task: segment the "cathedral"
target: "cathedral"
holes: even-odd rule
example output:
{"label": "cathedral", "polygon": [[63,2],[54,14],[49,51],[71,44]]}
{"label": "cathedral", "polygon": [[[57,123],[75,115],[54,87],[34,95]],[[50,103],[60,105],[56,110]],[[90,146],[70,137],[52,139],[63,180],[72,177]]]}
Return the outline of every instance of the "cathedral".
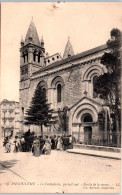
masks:
{"label": "cathedral", "polygon": [[[107,45],[103,45],[75,55],[73,49],[72,45],[69,37],[65,47],[63,57],[58,52],[51,56],[45,53],[45,49],[43,37],[40,42],[35,25],[33,21],[31,22],[26,35],[25,40],[21,39],[20,58],[20,85],[19,89],[20,99],[20,110],[21,114],[20,119],[21,124],[20,127],[20,131],[26,131],[28,127],[24,125],[24,117],[27,109],[29,108],[34,92],[40,84],[45,91],[47,99],[51,106],[50,108],[54,110],[53,115],[59,117],[56,123],[52,121],[52,124],[48,127],[44,128],[45,134],[64,134],[64,132],[68,135],[73,135],[78,142],[90,144],[94,142],[100,142],[107,139],[107,118],[109,115],[109,109],[106,105],[103,99],[102,99],[95,93],[94,88],[94,84],[98,76],[107,72],[106,67],[100,63],[101,57],[107,49]],[[30,126],[31,131],[35,131],[39,136],[40,132],[40,128],[38,127]],[[61,123],[61,118],[64,114],[66,119],[65,122],[66,124],[64,129],[62,128]]]}

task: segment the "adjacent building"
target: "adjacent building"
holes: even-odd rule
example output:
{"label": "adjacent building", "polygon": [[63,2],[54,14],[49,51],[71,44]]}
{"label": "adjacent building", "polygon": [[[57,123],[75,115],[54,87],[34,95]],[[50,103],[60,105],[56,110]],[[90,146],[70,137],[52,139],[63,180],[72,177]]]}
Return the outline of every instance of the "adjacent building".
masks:
{"label": "adjacent building", "polygon": [[3,137],[8,136],[12,136],[16,134],[18,131],[19,133],[19,115],[20,111],[19,106],[19,102],[11,101],[4,99],[0,104],[0,112],[1,120],[0,118],[1,122],[1,136]]}

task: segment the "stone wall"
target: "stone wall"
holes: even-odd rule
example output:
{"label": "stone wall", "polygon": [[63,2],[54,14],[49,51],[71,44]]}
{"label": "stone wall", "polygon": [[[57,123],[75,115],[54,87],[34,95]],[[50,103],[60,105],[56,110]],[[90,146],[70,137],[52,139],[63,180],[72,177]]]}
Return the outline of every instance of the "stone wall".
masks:
{"label": "stone wall", "polygon": [[[96,53],[92,55],[86,56],[85,58],[74,60],[71,64],[69,63],[63,64],[60,66],[50,69],[50,68],[45,71],[41,71],[36,74],[32,74],[30,78],[26,81],[22,81],[20,84],[20,99],[21,105],[20,103],[21,108],[24,107],[24,111],[26,112],[26,111],[29,106],[35,91],[38,85],[42,83],[46,83],[47,89],[47,95],[48,103],[51,103],[51,108],[55,110],[56,112],[59,108],[63,109],[66,105],[69,108],[74,105],[84,97],[84,93],[87,92],[86,96],[92,98],[93,98],[93,84],[92,82],[93,76],[102,74],[105,70],[103,66],[103,65],[100,64],[100,60],[101,52]],[[59,103],[57,103],[57,91],[56,87],[58,82],[60,83],[61,81],[62,89],[62,101]],[[72,127],[72,119],[70,116],[70,130]],[[102,53],[103,55],[103,50]],[[59,77],[59,82],[58,80]]]}

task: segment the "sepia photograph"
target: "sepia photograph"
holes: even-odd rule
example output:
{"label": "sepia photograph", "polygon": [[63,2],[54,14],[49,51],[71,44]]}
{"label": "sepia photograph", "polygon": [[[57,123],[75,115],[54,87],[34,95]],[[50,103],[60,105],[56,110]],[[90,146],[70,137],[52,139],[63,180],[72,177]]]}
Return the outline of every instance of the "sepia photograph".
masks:
{"label": "sepia photograph", "polygon": [[1,64],[0,71],[1,75],[0,86],[1,90],[0,99],[0,194],[7,193],[91,193],[107,193],[111,194],[116,193],[121,193],[121,68],[122,46],[122,2],[59,2],[1,2]]}

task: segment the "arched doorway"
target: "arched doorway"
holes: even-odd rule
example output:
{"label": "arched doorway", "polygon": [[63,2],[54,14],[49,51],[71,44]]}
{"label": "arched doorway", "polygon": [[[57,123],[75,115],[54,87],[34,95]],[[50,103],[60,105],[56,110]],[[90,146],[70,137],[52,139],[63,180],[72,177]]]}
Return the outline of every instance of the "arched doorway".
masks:
{"label": "arched doorway", "polygon": [[87,113],[83,116],[83,120],[82,118],[84,125],[85,123],[84,130],[84,143],[90,145],[91,145],[92,137],[92,128],[89,123],[93,122],[93,118],[92,118],[91,114]]}

